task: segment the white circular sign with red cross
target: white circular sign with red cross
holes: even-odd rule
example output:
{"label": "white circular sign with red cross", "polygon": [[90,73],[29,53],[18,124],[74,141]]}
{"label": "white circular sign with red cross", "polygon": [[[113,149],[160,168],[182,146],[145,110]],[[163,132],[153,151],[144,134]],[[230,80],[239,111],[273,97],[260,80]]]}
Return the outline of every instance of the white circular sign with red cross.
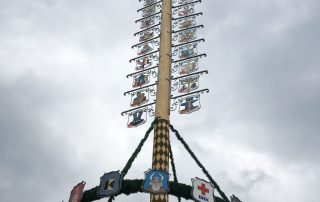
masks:
{"label": "white circular sign with red cross", "polygon": [[199,202],[214,202],[214,188],[212,184],[211,183],[197,177],[192,179],[192,195],[195,200]]}

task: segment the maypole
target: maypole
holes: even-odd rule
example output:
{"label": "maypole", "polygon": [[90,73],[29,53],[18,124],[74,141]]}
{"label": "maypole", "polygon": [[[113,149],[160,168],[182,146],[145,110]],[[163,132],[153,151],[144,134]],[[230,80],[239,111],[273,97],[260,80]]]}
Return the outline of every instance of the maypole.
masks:
{"label": "maypole", "polygon": [[[139,42],[131,47],[137,49],[137,56],[129,61],[135,65],[133,73],[128,74],[126,78],[133,78],[132,89],[123,94],[131,96],[130,109],[121,113],[128,116],[127,128],[134,128],[146,123],[148,115],[156,117],[122,170],[108,172],[101,176],[99,186],[83,192],[85,182],[79,183],[71,192],[69,202],[90,202],[109,196],[108,202],[113,201],[117,195],[124,194],[128,195],[134,193],[141,192],[150,193],[150,202],[168,202],[168,194],[178,197],[179,202],[181,198],[202,202],[237,202],[241,202],[236,196],[232,195],[229,200],[201,162],[197,158],[180,134],[170,123],[170,111],[178,110],[179,114],[189,114],[197,111],[201,108],[200,95],[210,91],[206,88],[200,90],[200,77],[209,72],[205,70],[199,71],[199,59],[206,56],[205,52],[198,54],[198,45],[206,40],[202,38],[198,39],[197,32],[203,25],[198,25],[196,20],[203,12],[195,12],[195,7],[202,0],[138,0],[143,2],[143,8],[137,10],[143,17],[135,21],[140,24],[140,30],[133,35],[139,36]],[[201,179],[196,177],[191,179],[192,185],[183,184],[178,182],[170,140],[169,130],[171,130],[206,176],[208,180]],[[152,167],[146,171],[144,179],[129,180],[125,177],[152,131],[154,135],[153,142]],[[172,169],[173,181],[169,181],[170,177],[169,162]],[[221,198],[214,195],[215,190],[220,194]],[[151,96],[155,96],[155,101],[151,100]]]}
{"label": "maypole", "polygon": [[[170,0],[163,0],[162,2],[161,21],[160,38],[159,63],[158,68],[157,91],[156,98],[155,115],[159,120],[155,127],[154,134],[153,146],[152,167],[153,170],[161,170],[169,173],[169,143],[170,107],[171,85],[171,48],[172,42],[171,38],[172,30],[172,11],[171,13],[172,1]],[[168,194],[162,194],[160,195],[156,194],[151,194],[150,199],[151,202],[168,202]]]}

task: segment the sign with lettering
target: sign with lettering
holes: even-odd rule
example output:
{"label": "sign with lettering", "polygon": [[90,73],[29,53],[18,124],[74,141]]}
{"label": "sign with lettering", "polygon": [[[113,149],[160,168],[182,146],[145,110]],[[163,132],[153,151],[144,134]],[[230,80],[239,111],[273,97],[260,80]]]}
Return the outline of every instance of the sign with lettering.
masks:
{"label": "sign with lettering", "polygon": [[199,202],[214,202],[214,188],[212,184],[211,183],[197,177],[192,179],[192,195],[195,200]]}

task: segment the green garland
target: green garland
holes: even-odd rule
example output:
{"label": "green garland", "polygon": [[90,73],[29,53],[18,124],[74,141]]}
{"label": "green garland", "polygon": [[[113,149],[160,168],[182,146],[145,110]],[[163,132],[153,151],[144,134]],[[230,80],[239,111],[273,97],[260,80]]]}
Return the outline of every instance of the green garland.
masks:
{"label": "green garland", "polygon": [[[180,183],[177,183],[170,181],[169,184],[170,189],[168,193],[170,195],[172,195],[183,198],[187,200],[194,200],[191,193],[192,193],[192,187],[189,185],[184,184]],[[143,180],[141,179],[137,179],[133,180],[123,180],[122,183],[122,187],[121,191],[117,195],[123,194],[127,195],[134,194],[139,192],[143,193],[142,186]],[[96,194],[99,187],[100,186],[98,186],[84,192],[83,195],[81,202],[90,202],[101,199]],[[215,197],[215,202],[225,202],[224,200],[218,197]],[[112,198],[110,196],[109,200]]]}
{"label": "green garland", "polygon": [[178,131],[170,124],[170,127],[171,131],[175,133],[177,138],[184,146],[191,156],[196,162],[198,165],[202,170],[207,177],[217,190],[221,196],[226,202],[230,202],[228,198],[225,194],[220,188],[218,185],[213,179],[209,173],[197,158],[193,152],[192,152],[190,148],[184,140],[180,135]]}
{"label": "green garland", "polygon": [[[180,202],[182,197],[187,200],[194,200],[192,196],[192,188],[190,185],[186,185],[178,182],[176,172],[171,145],[169,139],[169,152],[174,179],[174,182],[170,181],[169,184],[170,189],[168,194],[178,197],[179,202]],[[203,171],[210,181],[215,187],[223,199],[218,197],[214,197],[216,202],[230,202],[226,195],[221,190],[217,183],[214,181],[208,172],[200,162],[176,129],[170,124],[170,129],[174,132],[179,141],[181,142],[192,157]],[[117,195],[124,194],[129,195],[134,193],[143,192],[142,187],[143,180],[141,179],[132,180],[128,180],[122,179],[122,185],[121,189],[119,193],[113,196],[109,197],[108,202],[112,202]],[[133,153],[124,167],[121,172],[123,179],[131,167],[135,159],[138,155],[147,139],[154,128],[154,126],[159,121],[157,117],[151,124],[145,135]],[[101,199],[101,198],[97,196],[97,192],[99,188],[99,185],[93,188],[84,192],[81,202],[89,202]]]}

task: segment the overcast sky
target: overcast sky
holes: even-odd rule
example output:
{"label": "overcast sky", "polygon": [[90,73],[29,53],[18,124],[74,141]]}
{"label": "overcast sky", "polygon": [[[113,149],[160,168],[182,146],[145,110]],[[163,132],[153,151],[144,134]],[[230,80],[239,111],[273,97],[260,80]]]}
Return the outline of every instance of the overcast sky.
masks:
{"label": "overcast sky", "polygon": [[[67,201],[71,190],[77,183],[83,180],[87,182],[85,189],[90,189],[99,184],[99,178],[106,172],[121,170],[151,123],[151,117],[145,125],[135,129],[126,128],[126,118],[119,114],[129,108],[130,98],[122,96],[124,91],[130,90],[131,81],[124,76],[134,71],[134,65],[127,62],[137,54],[131,47],[139,40],[132,35],[140,28],[133,21],[140,17],[136,11],[143,6],[136,0],[112,1],[58,0],[0,0],[0,202],[36,201],[47,202]],[[320,185],[320,133],[320,0],[205,0],[196,9],[205,13],[197,21],[206,26],[198,35],[207,39],[199,47],[199,52],[206,52],[208,56],[200,61],[200,69],[209,69],[209,74],[201,77],[201,88],[210,88],[210,93],[201,97],[202,110],[189,115],[181,115],[172,111],[171,122],[184,138],[227,195],[235,194],[244,202],[303,202],[319,202],[318,192]],[[172,143],[179,181],[191,185],[191,178],[197,177],[206,178],[172,134]],[[151,168],[152,138],[150,138],[127,175],[127,179],[144,178],[143,172]],[[148,193],[120,197],[115,201],[149,201]],[[169,201],[177,201],[173,195]]]}

